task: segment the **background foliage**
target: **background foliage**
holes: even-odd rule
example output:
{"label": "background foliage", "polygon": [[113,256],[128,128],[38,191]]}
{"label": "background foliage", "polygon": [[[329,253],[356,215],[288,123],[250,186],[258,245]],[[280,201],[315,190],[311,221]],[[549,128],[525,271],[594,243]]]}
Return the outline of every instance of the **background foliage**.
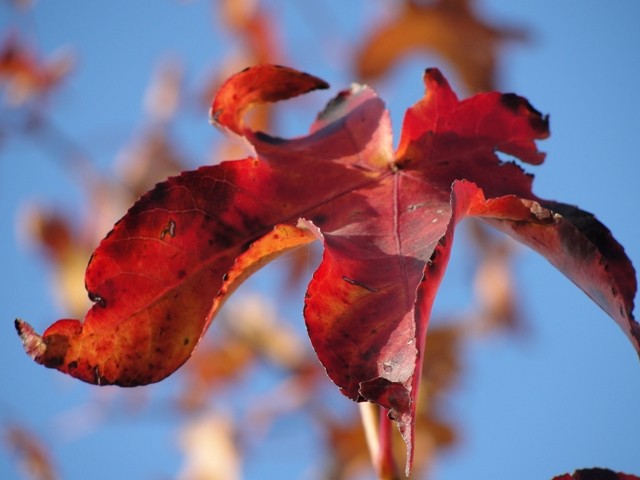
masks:
{"label": "background foliage", "polygon": [[[230,144],[208,125],[206,112],[217,84],[230,73],[252,63],[268,61],[290,65],[327,79],[334,89],[289,102],[284,116],[278,108],[262,112],[254,121],[283,136],[301,134],[329,97],[354,81],[369,80],[389,106],[397,135],[404,110],[423,94],[420,77],[425,66],[438,65],[462,95],[491,87],[524,95],[540,110],[551,114],[552,138],[540,145],[550,156],[536,174],[536,194],[575,203],[599,215],[638,265],[640,229],[632,205],[636,167],[634,143],[640,99],[634,95],[640,75],[638,23],[640,8],[636,2],[516,2],[482,1],[469,5],[481,20],[471,24],[459,1],[442,2],[449,8],[407,6],[392,0],[308,3],[285,0],[253,2],[103,2],[99,4],[3,2],[0,79],[4,96],[0,113],[0,207],[3,220],[1,311],[3,315],[0,410],[4,442],[0,457],[0,477],[83,478],[90,469],[94,478],[265,478],[356,478],[369,475],[355,407],[324,381],[302,329],[301,303],[303,288],[318,259],[313,249],[277,262],[244,286],[213,326],[204,345],[181,372],[160,385],[130,390],[89,387],[37,366],[25,357],[11,325],[17,315],[41,328],[62,315],[74,316],[87,305],[81,277],[90,251],[138,194],[176,170],[240,155],[237,145]],[[457,238],[452,263],[436,305],[431,341],[430,399],[416,476],[435,478],[507,477],[542,478],[592,465],[639,473],[640,462],[634,448],[640,387],[634,350],[611,320],[539,257],[496,240],[468,225],[467,234]],[[495,54],[496,70],[486,68],[487,52]],[[367,55],[376,48],[378,61],[366,68]],[[374,39],[381,31],[390,40],[380,47]],[[500,284],[516,288],[500,296]],[[502,35],[513,41],[489,44]],[[400,42],[413,38],[413,51]],[[399,24],[404,36],[390,34]],[[418,17],[428,27],[412,26]]]}

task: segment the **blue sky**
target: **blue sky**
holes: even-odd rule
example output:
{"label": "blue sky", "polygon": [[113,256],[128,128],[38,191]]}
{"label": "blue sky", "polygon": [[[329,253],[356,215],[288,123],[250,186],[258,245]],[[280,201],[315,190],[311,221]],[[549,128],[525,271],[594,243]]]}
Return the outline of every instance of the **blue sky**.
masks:
{"label": "blue sky", "polygon": [[[537,255],[522,250],[517,267],[520,294],[530,326],[529,336],[516,340],[500,335],[474,343],[464,352],[469,373],[454,393],[452,416],[458,419],[464,431],[461,445],[437,461],[434,479],[486,478],[540,479],[594,464],[640,475],[640,413],[640,367],[636,353],[616,324],[572,284]],[[486,0],[478,3],[487,19],[527,27],[532,41],[504,49],[499,88],[523,95],[540,111],[550,114],[552,137],[539,145],[548,154],[546,162],[535,170],[534,192],[539,196],[574,204],[593,213],[612,230],[635,265],[640,265],[640,218],[633,204],[638,200],[638,158],[636,142],[640,132],[640,29],[640,3],[635,1],[512,1]],[[182,461],[176,448],[177,416],[158,421],[163,412],[140,411],[136,423],[123,414],[87,434],[69,432],[65,425],[87,405],[96,405],[95,388],[67,379],[60,374],[36,365],[25,355],[12,327],[15,316],[30,320],[39,332],[62,314],[50,291],[50,270],[16,233],[24,205],[35,201],[84,215],[84,196],[71,176],[30,138],[9,137],[0,142],[0,198],[2,269],[0,286],[0,422],[22,422],[43,436],[65,478],[125,478],[173,478]],[[78,66],[52,101],[50,112],[61,130],[80,142],[103,173],[109,176],[115,156],[144,124],[142,97],[157,63],[170,53],[183,59],[188,87],[200,86],[238,46],[222,29],[209,2],[141,1],[119,2],[39,2],[29,15],[14,15],[3,5],[0,26],[17,25],[45,54],[65,44],[74,48]],[[300,133],[331,96],[354,81],[345,46],[358,41],[384,11],[385,1],[334,1],[301,5],[293,0],[273,1],[285,30],[281,38],[290,65],[329,80],[332,91],[312,94],[313,108],[306,117],[298,112],[282,124],[285,130]],[[426,66],[439,66],[456,85],[455,74],[436,56],[421,55],[404,60],[378,87],[391,112],[397,139],[403,111],[422,95],[421,73]],[[310,478],[311,452],[301,452],[292,463],[287,452],[305,439],[292,423],[257,454],[277,478]],[[175,127],[182,149],[207,163],[206,153],[219,134],[207,124],[206,111],[191,110]],[[463,243],[454,247],[453,262],[435,306],[436,315],[450,311],[467,298],[469,275]],[[17,472],[6,451],[0,450],[0,478],[16,478]],[[149,388],[148,396],[160,395],[178,385],[172,380]],[[245,478],[267,478],[248,466]],[[251,288],[264,288],[270,281],[261,276]],[[287,314],[300,323],[293,312],[300,303],[286,307]]]}

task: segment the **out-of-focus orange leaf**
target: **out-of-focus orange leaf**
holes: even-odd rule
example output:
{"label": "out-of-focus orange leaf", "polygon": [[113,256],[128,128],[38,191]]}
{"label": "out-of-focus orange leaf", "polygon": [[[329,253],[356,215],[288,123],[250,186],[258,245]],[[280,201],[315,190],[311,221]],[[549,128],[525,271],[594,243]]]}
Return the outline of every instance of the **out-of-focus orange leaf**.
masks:
{"label": "out-of-focus orange leaf", "polygon": [[9,103],[15,105],[20,104],[35,96],[45,95],[58,85],[61,80],[70,70],[73,64],[73,58],[69,51],[61,51],[44,62],[16,35],[9,35],[0,46],[0,86],[4,84],[6,88],[6,98]]}
{"label": "out-of-focus orange leaf", "polygon": [[408,0],[403,2],[389,2],[390,8],[398,8],[399,13],[387,23],[375,29],[372,34],[365,42],[356,59],[358,76],[365,80],[373,80],[385,74],[406,55],[422,51],[430,51],[439,54],[455,68],[470,92],[495,90],[496,65],[499,49],[508,40],[521,40],[525,38],[523,30],[494,27],[487,24],[474,12],[472,0],[442,0],[426,1]]}
{"label": "out-of-focus orange leaf", "polygon": [[185,454],[185,462],[177,478],[181,480],[238,480],[242,479],[241,472],[240,452],[237,443],[235,429],[231,420],[219,414],[210,414],[191,421],[182,431],[180,437],[180,444]]}
{"label": "out-of-focus orange leaf", "polygon": [[474,323],[480,332],[485,332],[506,329],[513,331],[523,328],[522,314],[519,308],[517,298],[517,287],[512,266],[515,248],[513,240],[507,237],[493,235],[487,227],[477,222],[471,222],[472,240],[479,251],[477,256],[479,261],[475,274],[473,284],[477,304],[475,308]]}
{"label": "out-of-focus orange leaf", "polygon": [[19,426],[14,425],[6,428],[4,434],[5,440],[9,447],[18,456],[20,465],[25,479],[34,480],[54,480],[58,478],[57,474],[47,448],[40,440],[30,432]]}
{"label": "out-of-focus orange leaf", "polygon": [[355,415],[347,419],[327,419],[323,422],[326,434],[326,445],[329,450],[331,462],[326,465],[327,471],[324,477],[338,480],[347,480],[358,476],[364,472],[371,472],[371,460],[365,437],[363,426],[359,416]]}
{"label": "out-of-focus orange leaf", "polygon": [[85,242],[77,230],[70,223],[66,217],[59,213],[45,210],[39,207],[30,207],[24,210],[21,220],[22,224],[21,229],[28,238],[29,242],[35,243],[43,253],[53,270],[53,280],[52,284],[56,298],[65,311],[75,315],[82,314],[90,305],[85,292],[78,291],[77,284],[82,281],[91,252],[90,244]]}
{"label": "out-of-focus orange leaf", "polygon": [[31,7],[34,3],[34,0],[7,0],[7,2],[18,8],[26,9]]}
{"label": "out-of-focus orange leaf", "polygon": [[[278,41],[276,33],[277,28],[265,10],[261,8],[259,0],[223,0],[218,2],[216,11],[222,20],[224,25],[237,40],[242,47],[240,51],[224,61],[222,66],[218,65],[215,72],[207,82],[200,97],[203,105],[209,108],[211,100],[216,94],[226,79],[235,72],[249,66],[263,64],[282,64],[282,50]],[[250,123],[257,131],[271,131],[274,116],[272,106],[268,104],[257,104],[250,113],[251,118]],[[215,150],[215,159],[212,163],[217,163],[220,158],[241,158],[251,153],[245,142],[240,142],[236,139],[230,138]]]}
{"label": "out-of-focus orange leaf", "polygon": [[218,388],[226,387],[246,373],[256,359],[255,353],[247,343],[234,338],[222,338],[220,342],[205,342],[194,356],[183,373],[183,380],[185,385],[181,392],[179,399],[179,405],[186,410],[197,410],[206,405],[211,392]]}
{"label": "out-of-focus orange leaf", "polygon": [[427,471],[431,466],[438,451],[453,446],[459,437],[456,427],[446,415],[447,409],[445,403],[446,395],[458,381],[461,371],[460,360],[461,356],[460,347],[465,335],[461,326],[448,324],[430,327],[425,347],[425,355],[422,367],[421,387],[417,398],[416,415],[415,462],[414,466],[418,470]]}
{"label": "out-of-focus orange leaf", "polygon": [[[245,295],[240,302],[228,306],[220,320],[221,336],[212,342],[205,342],[194,355],[184,370],[185,387],[181,396],[180,403],[184,408],[191,409],[198,408],[204,405],[211,390],[224,387],[237,380],[257,361],[263,361],[285,370],[289,375],[286,381],[290,389],[286,395],[278,395],[278,401],[282,404],[288,403],[280,399],[286,398],[299,405],[294,387],[307,377],[304,371],[308,356],[299,337],[285,324],[277,319],[275,308],[259,295]],[[258,415],[273,417],[277,412],[266,412],[264,406],[269,403],[270,398],[263,398],[260,402]],[[314,387],[306,381],[303,388],[306,393],[311,393]]]}
{"label": "out-of-focus orange leaf", "polygon": [[120,152],[117,159],[116,167],[123,186],[127,189],[132,198],[136,199],[160,181],[177,174],[184,168],[186,161],[172,141],[167,130],[162,128],[151,128],[144,132]]}
{"label": "out-of-focus orange leaf", "polygon": [[146,110],[152,119],[157,122],[166,122],[174,116],[180,104],[183,73],[182,65],[175,59],[169,59],[159,65],[150,84],[147,89],[144,96],[144,102]]}
{"label": "out-of-focus orange leaf", "polygon": [[241,303],[231,306],[227,310],[225,326],[227,331],[234,337],[250,346],[253,351],[271,363],[289,370],[294,370],[305,361],[307,351],[304,347],[299,336],[294,333],[291,328],[283,322],[278,320],[274,306],[258,295],[246,295]]}
{"label": "out-of-focus orange leaf", "polygon": [[423,386],[427,398],[426,403],[448,391],[457,383],[461,371],[460,358],[461,345],[464,339],[464,331],[460,325],[442,324],[430,328],[425,347],[425,355],[422,372]]}
{"label": "out-of-focus orange leaf", "polygon": [[275,28],[265,10],[261,8],[258,0],[221,0],[219,11],[224,21],[224,25],[234,30],[245,44],[245,50],[252,58],[251,64],[275,63],[280,56],[280,48],[275,38]]}

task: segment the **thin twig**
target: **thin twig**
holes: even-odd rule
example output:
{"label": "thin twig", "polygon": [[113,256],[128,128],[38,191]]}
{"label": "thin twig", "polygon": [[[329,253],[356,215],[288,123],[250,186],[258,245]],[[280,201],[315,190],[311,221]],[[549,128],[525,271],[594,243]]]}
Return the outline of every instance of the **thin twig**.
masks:
{"label": "thin twig", "polygon": [[378,434],[378,407],[372,403],[366,402],[360,402],[359,407],[367,444],[371,458],[372,464],[377,472],[379,471],[380,448]]}

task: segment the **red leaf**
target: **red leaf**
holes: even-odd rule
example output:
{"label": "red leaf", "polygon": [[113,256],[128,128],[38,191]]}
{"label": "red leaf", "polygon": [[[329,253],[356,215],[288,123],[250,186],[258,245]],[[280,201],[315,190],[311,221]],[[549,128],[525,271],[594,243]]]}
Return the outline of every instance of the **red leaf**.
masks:
{"label": "red leaf", "polygon": [[621,247],[594,217],[573,207],[537,199],[531,191],[532,178],[514,163],[504,163],[495,155],[497,150],[534,165],[544,160],[534,141],[548,136],[547,120],[524,99],[512,94],[484,93],[460,102],[438,70],[426,70],[427,95],[407,112],[398,151],[393,153],[389,118],[382,102],[369,87],[356,86],[339,94],[318,117],[308,136],[285,141],[244,127],[240,116],[251,103],[279,100],[327,85],[319,79],[284,67],[260,66],[239,73],[224,84],[212,107],[212,121],[247,138],[258,156],[181,174],[156,187],[137,202],[96,250],[87,270],[86,285],[95,303],[83,323],[67,320],[56,322],[40,338],[24,322],[16,322],[28,352],[39,362],[89,382],[135,385],[158,381],[176,370],[188,357],[227,295],[249,274],[280,253],[320,237],[324,245],[323,259],[308,288],[304,312],[310,339],[329,376],[349,399],[371,401],[389,409],[408,445],[410,467],[417,391],[431,306],[448,261],[456,224],[467,216],[477,216],[541,252],[591,296],[618,322],[639,351],[640,329],[632,317],[635,274]]}

